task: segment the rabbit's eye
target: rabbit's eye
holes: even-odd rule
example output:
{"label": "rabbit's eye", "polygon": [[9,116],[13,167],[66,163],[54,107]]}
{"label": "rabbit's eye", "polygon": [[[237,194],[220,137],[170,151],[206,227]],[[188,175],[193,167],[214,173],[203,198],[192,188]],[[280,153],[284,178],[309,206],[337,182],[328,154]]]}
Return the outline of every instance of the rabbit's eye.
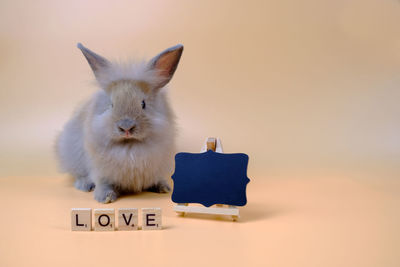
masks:
{"label": "rabbit's eye", "polygon": [[142,109],[145,109],[146,105],[145,101],[143,100],[141,104],[142,105]]}

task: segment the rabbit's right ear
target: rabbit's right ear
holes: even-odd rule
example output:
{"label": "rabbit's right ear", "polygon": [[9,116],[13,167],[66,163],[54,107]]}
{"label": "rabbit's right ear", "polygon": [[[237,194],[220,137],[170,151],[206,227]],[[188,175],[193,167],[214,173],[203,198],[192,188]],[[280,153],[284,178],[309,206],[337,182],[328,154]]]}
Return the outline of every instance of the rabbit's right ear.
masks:
{"label": "rabbit's right ear", "polygon": [[166,85],[170,81],[173,76],[178,65],[183,51],[183,45],[179,44],[169,48],[165,50],[155,57],[149,62],[150,69],[156,70],[160,81],[156,87],[158,89]]}
{"label": "rabbit's right ear", "polygon": [[78,43],[77,46],[80,49],[87,60],[96,78],[99,78],[99,71],[104,68],[108,67],[110,63],[109,62],[108,60],[97,54],[85,47],[80,43]]}

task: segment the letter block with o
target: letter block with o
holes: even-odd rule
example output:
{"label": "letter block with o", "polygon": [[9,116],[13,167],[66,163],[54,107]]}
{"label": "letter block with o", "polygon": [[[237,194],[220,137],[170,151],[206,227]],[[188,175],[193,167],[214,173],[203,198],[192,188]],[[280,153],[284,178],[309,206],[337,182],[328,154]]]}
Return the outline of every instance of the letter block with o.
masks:
{"label": "letter block with o", "polygon": [[95,231],[114,231],[115,229],[115,210],[113,209],[95,209],[94,212],[95,228],[94,226]]}

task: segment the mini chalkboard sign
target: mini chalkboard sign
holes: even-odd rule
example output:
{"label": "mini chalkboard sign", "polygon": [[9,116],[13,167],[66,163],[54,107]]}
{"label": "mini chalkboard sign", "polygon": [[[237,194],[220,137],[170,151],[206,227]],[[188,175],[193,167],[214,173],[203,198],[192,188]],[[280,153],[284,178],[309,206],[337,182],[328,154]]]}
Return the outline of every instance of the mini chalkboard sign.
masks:
{"label": "mini chalkboard sign", "polygon": [[[172,177],[174,184],[174,188],[172,196],[172,201],[178,203],[173,209],[182,215],[186,213],[200,213],[226,215],[231,215],[235,221],[239,216],[239,209],[235,206],[243,206],[247,203],[246,192],[247,183],[250,181],[247,175],[248,156],[242,153],[228,154],[223,154],[221,143],[219,139],[209,138],[200,153],[178,153],[175,157],[175,171]],[[189,206],[188,203],[198,203],[206,207],[193,206]],[[217,207],[210,207],[215,204]],[[229,205],[226,208],[222,205]]]}

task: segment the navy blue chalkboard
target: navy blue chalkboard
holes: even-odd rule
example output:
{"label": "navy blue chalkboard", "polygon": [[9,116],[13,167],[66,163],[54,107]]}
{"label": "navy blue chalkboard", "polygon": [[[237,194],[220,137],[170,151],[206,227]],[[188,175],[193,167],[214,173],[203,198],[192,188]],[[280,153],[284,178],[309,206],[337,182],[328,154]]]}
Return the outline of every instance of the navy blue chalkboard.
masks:
{"label": "navy blue chalkboard", "polygon": [[217,153],[209,150],[205,153],[178,153],[175,157],[175,171],[172,177],[174,183],[174,187],[172,197],[172,201],[176,203],[199,203],[207,207],[216,204],[223,204],[239,206],[243,206],[247,203],[246,192],[247,183],[250,181],[247,175],[248,155],[241,153],[231,154]]}

